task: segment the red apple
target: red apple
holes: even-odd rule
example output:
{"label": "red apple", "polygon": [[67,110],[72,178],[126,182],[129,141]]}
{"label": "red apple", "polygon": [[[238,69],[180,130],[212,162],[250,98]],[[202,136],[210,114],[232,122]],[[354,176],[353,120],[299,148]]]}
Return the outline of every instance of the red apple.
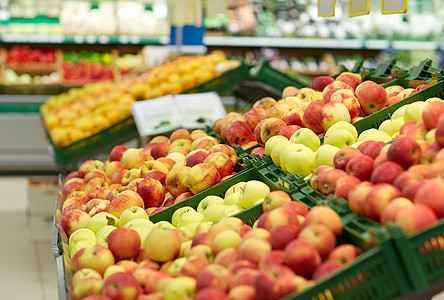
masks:
{"label": "red apple", "polygon": [[204,300],[208,299],[221,300],[230,300],[226,292],[214,287],[206,287],[206,288],[199,290],[196,294],[195,300]]}
{"label": "red apple", "polygon": [[104,283],[103,290],[103,294],[111,299],[137,299],[141,293],[140,287],[138,282],[135,277],[131,274],[127,273],[115,273],[107,278]]}
{"label": "red apple", "polygon": [[356,245],[348,244],[342,244],[333,249],[330,253],[327,259],[327,261],[333,261],[337,262],[341,264],[346,264],[351,262],[357,258],[358,256],[362,254],[362,250],[355,246]]}
{"label": "red apple", "polygon": [[379,141],[364,141],[363,143],[359,145],[357,149],[361,151],[362,153],[363,154],[368,156],[374,159],[380,154],[381,150],[385,145],[386,147],[386,143]]}
{"label": "red apple", "polygon": [[127,146],[123,145],[116,145],[118,146],[114,146],[109,155],[108,158],[109,161],[120,161],[123,154],[128,148]]}
{"label": "red apple", "polygon": [[374,220],[379,221],[383,211],[386,207],[393,199],[401,196],[401,192],[396,188],[390,184],[386,183],[380,183],[374,185],[371,189],[367,195],[365,199],[364,205],[366,216]]}
{"label": "red apple", "polygon": [[387,94],[385,88],[375,83],[371,84],[363,85],[362,88],[356,90],[357,97],[365,114],[369,115],[370,114],[378,111],[383,108],[387,105]]}
{"label": "red apple", "polygon": [[182,193],[189,191],[188,189],[187,182],[187,176],[188,172],[192,169],[189,167],[184,166],[182,167],[173,168],[167,175],[165,180],[165,184],[169,192],[172,196],[176,197]]}
{"label": "red apple", "polygon": [[234,144],[243,145],[249,142],[254,140],[253,135],[253,133],[249,125],[244,121],[235,121],[229,125],[227,129],[226,134],[227,142],[230,144]]}
{"label": "red apple", "polygon": [[228,155],[232,161],[234,167],[237,163],[238,159],[237,154],[233,147],[223,144],[217,144],[210,148],[209,153],[210,154],[218,152],[220,152],[224,153]]}
{"label": "red apple", "polygon": [[281,129],[281,131],[277,134],[280,135],[284,136],[288,139],[290,139],[290,138],[294,133],[295,132],[301,128],[300,126],[296,125],[288,125]]}
{"label": "red apple", "polygon": [[283,225],[279,225],[272,228],[270,232],[270,242],[273,249],[276,249],[281,250],[285,248],[287,244],[297,238],[299,234],[300,230],[300,229],[299,225],[289,224],[285,224]]}
{"label": "red apple", "polygon": [[334,169],[330,166],[325,165],[321,165],[313,171],[311,176],[310,179],[310,184],[313,189],[319,189],[319,177],[321,173]]}
{"label": "red apple", "polygon": [[272,250],[272,251],[262,258],[259,263],[259,269],[264,269],[273,264],[282,265],[284,264],[284,251],[282,250]]}
{"label": "red apple", "polygon": [[305,127],[303,122],[303,118],[304,112],[301,108],[295,108],[290,111],[282,115],[281,119],[288,125],[286,126],[295,125],[302,127]]}
{"label": "red apple", "polygon": [[292,200],[291,198],[286,192],[277,190],[279,191],[273,191],[266,195],[263,202],[262,203],[262,207],[264,212],[273,210],[274,209],[281,206],[285,203],[291,202]]}
{"label": "red apple", "polygon": [[406,208],[413,206],[413,202],[406,198],[400,197],[393,199],[385,208],[382,212],[380,220],[383,225],[387,224],[389,222],[395,222],[397,216],[399,212]]}
{"label": "red apple", "polygon": [[320,224],[326,226],[333,231],[336,236],[339,236],[342,232],[342,222],[340,216],[331,208],[327,206],[323,205],[319,205],[314,207],[305,215],[305,219],[304,226],[314,224]]}
{"label": "red apple", "polygon": [[265,241],[264,239],[256,238],[247,238],[249,239],[244,239],[241,243],[239,247],[239,259],[245,259],[251,261],[257,265],[263,256],[267,255],[270,251],[271,253],[272,248],[269,242]]}
{"label": "red apple", "polygon": [[427,206],[431,208],[440,218],[444,217],[444,205],[442,200],[444,196],[444,188],[443,184],[444,180],[441,178],[436,178],[426,182],[420,187],[418,189],[415,195],[414,200],[415,203],[422,204]]}
{"label": "red apple", "polygon": [[407,233],[410,234],[433,225],[438,222],[438,218],[434,211],[429,207],[422,204],[418,203],[410,207],[404,209],[398,213],[395,223],[402,229]]}
{"label": "red apple", "polygon": [[203,162],[206,163],[210,164],[214,167],[215,167],[218,172],[220,176],[220,178],[222,178],[231,174],[234,168],[233,162],[232,161],[230,157],[226,154],[222,152],[216,152],[211,154],[210,154],[205,158]]}
{"label": "red apple", "polygon": [[145,208],[154,207],[159,207],[163,203],[165,196],[165,192],[164,188],[158,180],[151,178],[148,179],[144,179],[138,184],[137,188],[137,192],[142,198],[144,202]]}
{"label": "red apple", "polygon": [[284,264],[289,267],[298,275],[306,277],[310,276],[313,271],[317,266],[321,264],[322,260],[318,250],[314,247],[312,243],[306,240],[300,239],[296,239],[287,245],[284,251]]}
{"label": "red apple", "polygon": [[344,198],[342,199],[348,200],[348,195],[351,189],[352,189],[360,183],[362,183],[360,179],[354,176],[346,176],[339,179],[338,179],[334,193],[335,196],[339,198]]}
{"label": "red apple", "polygon": [[415,140],[408,136],[400,136],[395,139],[390,146],[387,155],[388,160],[395,162],[402,166],[404,169],[408,169],[411,166],[420,162],[421,156],[421,148]]}
{"label": "red apple", "polygon": [[306,127],[317,133],[325,132],[319,119],[319,115],[321,111],[324,104],[321,100],[317,100],[310,103],[304,113],[303,118],[303,123]]}
{"label": "red apple", "polygon": [[267,268],[260,271],[256,278],[255,283],[256,294],[259,299],[279,299],[284,297],[296,291],[297,287],[293,280],[295,274],[291,269],[285,266],[272,265]]}
{"label": "red apple", "polygon": [[119,218],[123,211],[130,207],[137,206],[144,208],[144,201],[139,194],[135,192],[130,190],[126,190],[119,194],[118,196],[111,200],[109,207],[108,212],[114,215]]}
{"label": "red apple", "polygon": [[343,264],[340,263],[335,261],[326,261],[320,265],[315,269],[311,278],[313,280],[318,280],[338,270],[343,268]]}
{"label": "red apple", "polygon": [[325,75],[321,76],[318,76],[313,79],[310,85],[310,88],[315,89],[313,90],[318,91],[322,92],[326,86],[333,82],[334,80],[335,79],[330,76],[326,76]]}
{"label": "red apple", "polygon": [[336,246],[336,238],[334,232],[328,227],[324,225],[320,224],[316,224],[312,223],[307,225],[303,227],[298,236],[298,239],[306,240],[313,244],[320,254],[321,258],[325,259],[329,254]]}
{"label": "red apple", "polygon": [[341,149],[335,154],[334,159],[334,164],[335,168],[345,170],[347,165],[347,164],[351,158],[362,155],[362,152],[356,148],[352,147],[346,147]]}
{"label": "red apple", "polygon": [[234,273],[231,282],[231,288],[241,285],[248,285],[254,287],[255,285],[255,281],[259,273],[259,270],[250,268],[243,268]]}
{"label": "red apple", "polygon": [[76,230],[81,228],[85,228],[87,224],[91,218],[89,214],[79,209],[73,209],[68,211],[62,215],[61,226],[68,237]]}
{"label": "red apple", "polygon": [[337,76],[335,80],[340,81],[342,81],[346,83],[354,89],[356,89],[357,86],[362,83],[362,80],[360,75],[349,72],[343,72]]}
{"label": "red apple", "polygon": [[438,122],[436,128],[437,129],[435,133],[435,140],[438,145],[442,147],[444,146],[444,114],[443,114],[439,117]]}
{"label": "red apple", "polygon": [[336,188],[336,186],[338,179],[342,177],[347,176],[347,174],[345,171],[338,169],[332,169],[322,173],[319,175],[318,184],[319,190],[322,194],[327,195],[333,193]]}
{"label": "red apple", "polygon": [[196,290],[197,292],[203,289],[208,287],[212,287],[217,288],[223,291],[228,291],[230,287],[231,281],[231,275],[230,271],[226,268],[222,266],[215,264],[210,264],[200,272],[196,275]]}
{"label": "red apple", "polygon": [[373,185],[374,184],[368,181],[364,181],[354,187],[349,191],[348,198],[348,202],[351,209],[353,211],[360,215],[365,215],[365,211],[364,207],[365,199],[367,195],[370,191]]}
{"label": "red apple", "polygon": [[381,183],[387,183],[392,184],[395,180],[404,170],[401,165],[395,162],[391,161],[386,161],[377,166],[373,171],[371,177],[371,181],[376,184]]}

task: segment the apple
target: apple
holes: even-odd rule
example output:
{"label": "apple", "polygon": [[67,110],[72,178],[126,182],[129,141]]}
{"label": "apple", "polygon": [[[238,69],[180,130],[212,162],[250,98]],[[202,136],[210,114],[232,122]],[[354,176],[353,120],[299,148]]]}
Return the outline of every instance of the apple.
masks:
{"label": "apple", "polygon": [[352,189],[360,183],[362,182],[359,178],[352,176],[345,176],[340,178],[339,178],[336,184],[334,195],[338,198],[342,198],[346,200],[348,200],[348,195],[351,189]]}
{"label": "apple", "polygon": [[214,236],[212,244],[212,247],[213,253],[217,255],[219,253],[223,250],[230,248],[238,248],[242,240],[241,236],[237,232],[230,230],[226,230],[228,231],[223,231]]}
{"label": "apple", "polygon": [[306,109],[303,116],[303,123],[306,127],[310,129],[316,133],[319,133],[324,131],[323,127],[319,119],[319,116],[324,104],[320,99],[309,104]]}
{"label": "apple", "polygon": [[272,191],[265,196],[263,201],[262,206],[264,212],[273,210],[274,209],[281,206],[285,203],[291,202],[292,200],[291,198],[286,192],[282,191]]}
{"label": "apple", "polygon": [[249,125],[251,130],[254,130],[255,127],[259,121],[260,115],[263,111],[265,109],[259,108],[253,108],[244,114],[244,116],[245,122]]}
{"label": "apple", "polygon": [[340,263],[335,261],[328,261],[324,262],[315,269],[312,275],[311,279],[314,280],[318,280],[334,272],[343,268],[343,264]]}
{"label": "apple", "polygon": [[231,275],[230,271],[226,268],[220,265],[214,264],[210,264],[200,272],[196,275],[196,291],[199,291],[205,288],[212,287],[217,288],[223,291],[228,291],[230,287],[231,279]]}
{"label": "apple", "polygon": [[387,93],[385,89],[381,86],[375,83],[369,84],[363,85],[359,90],[357,87],[356,91],[357,97],[365,114],[369,115],[370,114],[375,112],[383,108],[387,105]]}
{"label": "apple", "polygon": [[85,228],[91,218],[91,216],[85,212],[81,210],[77,209],[73,209],[68,211],[62,215],[61,223],[61,227],[62,227],[66,235],[69,237],[72,233],[81,228]]}
{"label": "apple", "polygon": [[437,127],[436,126],[435,140],[438,145],[442,147],[444,146],[444,119],[443,115],[441,115],[438,120]]}
{"label": "apple", "polygon": [[339,150],[341,150],[337,147],[332,145],[326,144],[322,144],[314,153],[314,168],[316,168],[322,165],[332,166],[333,168],[334,164],[334,157]]}
{"label": "apple", "polygon": [[363,154],[368,156],[374,159],[379,155],[381,151],[386,145],[386,143],[381,141],[374,141],[368,140],[370,141],[365,141],[359,145],[357,149],[361,151]]}
{"label": "apple", "polygon": [[339,102],[330,102],[324,105],[323,105],[319,113],[319,121],[324,131],[328,130],[333,124],[342,121],[350,122],[351,118],[350,119],[350,114],[346,106]]}
{"label": "apple", "polygon": [[362,83],[362,79],[360,75],[356,73],[348,72],[342,72],[337,76],[335,80],[344,82],[354,89],[356,89],[357,86]]}
{"label": "apple", "polygon": [[118,272],[110,276],[104,281],[103,290],[103,294],[111,299],[137,299],[141,293],[139,284],[135,277],[131,274]]}
{"label": "apple", "polygon": [[313,151],[316,151],[320,146],[320,141],[317,135],[311,130],[307,128],[302,128],[297,131],[290,137],[290,141],[296,144],[302,144],[309,148]]}
{"label": "apple", "polygon": [[151,231],[147,236],[144,242],[144,246],[147,254],[149,258],[154,260],[158,262],[165,262],[170,261],[176,258],[179,253],[180,249],[180,242],[179,237],[176,232],[168,228],[162,227],[158,227],[151,230]]}
{"label": "apple", "polygon": [[401,165],[395,162],[391,161],[386,161],[377,166],[373,171],[371,177],[371,181],[376,184],[379,183],[387,183],[392,184],[395,180],[404,170]]}
{"label": "apple", "polygon": [[110,202],[108,212],[119,218],[123,212],[124,211],[128,208],[135,206],[140,206],[138,207],[144,208],[144,202],[143,200],[138,193],[135,192],[130,190],[126,190],[121,193]]}
{"label": "apple", "polygon": [[231,174],[234,168],[233,162],[232,161],[230,157],[226,154],[222,152],[216,152],[211,154],[210,154],[205,158],[203,162],[206,163],[210,164],[214,167],[215,167],[218,172],[220,176],[220,178],[222,178]]}
{"label": "apple", "polygon": [[204,215],[194,211],[190,211],[183,214],[182,215],[179,220],[177,226],[178,228],[182,228],[185,226],[187,226],[193,224],[197,224],[203,221],[204,217]]}
{"label": "apple", "polygon": [[282,250],[272,250],[272,251],[262,258],[259,263],[259,270],[262,270],[266,268],[271,265],[283,265],[284,263],[284,251]]}
{"label": "apple", "polygon": [[429,207],[425,205],[416,202],[413,206],[404,209],[400,211],[396,217],[395,223],[406,233],[410,234],[433,225],[438,222],[438,217],[434,211]]}
{"label": "apple", "polygon": [[347,109],[349,113],[350,119],[351,120],[360,117],[361,111],[361,106],[356,96],[352,91],[346,89],[342,89],[336,91],[332,94],[328,103],[340,103],[344,105]]}
{"label": "apple", "polygon": [[70,266],[72,271],[76,271],[80,270],[84,268],[89,268],[95,270],[103,276],[104,273],[107,268],[115,263],[114,257],[110,249],[101,245],[92,245],[94,246],[89,246],[80,250],[72,257]]}
{"label": "apple", "polygon": [[101,294],[103,287],[104,283],[102,279],[103,278],[86,277],[88,278],[83,278],[78,281],[75,285],[73,283],[73,288],[72,293],[75,299],[84,299],[92,295]]}
{"label": "apple", "polygon": [[188,258],[187,262],[185,264],[181,269],[178,274],[178,276],[187,276],[195,278],[200,271],[209,265],[209,261],[205,258],[200,256],[193,256]]}
{"label": "apple", "polygon": [[186,164],[186,166],[191,167],[197,164],[204,162],[205,158],[209,155],[209,151],[205,149],[196,149],[187,154],[185,158]]}
{"label": "apple", "polygon": [[[283,128],[288,125],[285,122],[278,118],[267,118],[264,123],[259,122],[257,126],[260,126],[260,137],[259,135],[260,143],[258,144],[265,144],[269,138],[278,134],[282,128]],[[258,140],[258,138],[256,135],[256,140]]]}
{"label": "apple", "polygon": [[377,221],[380,221],[381,215],[384,210],[389,203],[394,199],[401,196],[401,192],[395,187],[388,183],[379,183],[372,186],[365,199],[364,204],[365,214],[370,218]]}
{"label": "apple", "polygon": [[406,122],[413,121],[417,121],[421,120],[423,112],[425,108],[428,104],[423,101],[418,101],[407,105],[407,106],[404,113],[404,121]]}
{"label": "apple", "polygon": [[270,190],[269,186],[262,182],[257,180],[249,180],[244,186],[242,190],[241,189],[241,194],[239,199],[239,203],[243,208],[247,208],[253,206],[259,199],[263,199],[269,192],[270,194]]}
{"label": "apple", "polygon": [[218,170],[212,165],[208,163],[202,163],[192,167],[188,172],[186,176],[186,181],[188,189],[194,194],[196,194],[214,185],[220,181],[220,176]]}
{"label": "apple", "polygon": [[193,197],[193,193],[189,192],[185,192],[181,194],[176,197],[174,201],[174,204],[176,204],[185,200],[191,197],[192,195]]}
{"label": "apple", "polygon": [[275,165],[279,167],[281,166],[281,160],[280,162],[281,153],[288,147],[292,146],[297,147],[294,144],[287,140],[288,141],[284,141],[274,146],[271,151],[270,156]]}
{"label": "apple", "polygon": [[249,268],[244,268],[237,271],[237,272],[233,274],[233,278],[231,282],[231,289],[237,286],[241,286],[246,285],[253,287],[255,286],[255,281],[259,273],[259,271],[255,269]]}
{"label": "apple", "polygon": [[282,94],[282,99],[286,99],[284,98],[291,96],[295,96],[299,91],[299,89],[295,87],[292,86],[288,86],[284,88]]}
{"label": "apple", "polygon": [[293,280],[295,275],[293,271],[289,268],[285,266],[281,265],[272,265],[267,268],[260,271],[256,278],[255,283],[256,295],[262,299],[279,299],[285,297],[293,292],[297,289],[296,285]]}
{"label": "apple", "polygon": [[269,118],[277,118],[281,119],[282,115],[288,112],[292,109],[292,107],[289,103],[285,102],[278,101],[274,106],[269,109],[268,119]]}
{"label": "apple", "polygon": [[160,171],[153,171],[144,177],[144,179],[148,179],[152,178],[158,180],[163,186],[165,183],[166,175],[167,174]]}
{"label": "apple", "polygon": [[309,210],[305,216],[304,226],[312,224],[321,224],[326,226],[333,231],[337,238],[342,232],[342,228],[343,228],[341,219],[339,215],[331,208],[327,206],[323,205],[318,205]]}
{"label": "apple", "polygon": [[151,178],[147,179],[143,179],[137,186],[137,192],[141,197],[143,199],[145,208],[154,207],[159,207],[163,203],[165,196],[165,190],[161,183],[158,180]]}
{"label": "apple", "polygon": [[444,192],[442,185],[444,182],[442,178],[436,178],[426,182],[421,186],[418,189],[415,195],[414,200],[415,204],[416,203],[425,205],[429,207],[440,217],[444,217],[444,206],[441,199]]}
{"label": "apple", "polygon": [[71,283],[73,287],[77,285],[80,281],[81,280],[87,278],[91,278],[102,279],[102,277],[100,273],[99,273],[95,270],[88,268],[84,268],[82,269],[77,271],[73,274]]}
{"label": "apple", "polygon": [[137,168],[141,167],[143,163],[145,160],[145,153],[140,149],[132,148],[128,148],[127,150],[123,152],[121,159],[121,164],[124,169],[130,169]]}
{"label": "apple", "polygon": [[284,249],[287,244],[298,237],[300,230],[299,225],[289,224],[285,224],[281,225],[278,225],[274,227],[270,230],[270,242],[273,249],[277,249],[280,250]]}
{"label": "apple", "polygon": [[374,184],[368,181],[363,181],[354,187],[350,190],[347,198],[348,200],[349,205],[352,211],[353,211],[360,215],[365,215],[365,210],[364,205],[366,196],[367,196],[371,189],[373,185]]}
{"label": "apple", "polygon": [[156,272],[151,272],[148,276],[147,280],[146,280],[144,292],[147,294],[149,294],[157,292],[164,292],[165,288],[168,283],[172,281],[173,277],[172,275],[165,271],[154,271]]}
{"label": "apple", "polygon": [[329,170],[333,169],[333,167],[332,166],[322,165],[318,167],[312,172],[312,173],[310,177],[310,184],[313,189],[319,189],[319,178],[320,174]]}
{"label": "apple", "polygon": [[340,150],[335,154],[333,163],[334,163],[335,168],[339,169],[346,170],[347,163],[351,160],[351,158],[362,155],[362,152],[356,148],[352,147],[345,147]]}
{"label": "apple", "polygon": [[321,258],[325,259],[329,254],[336,246],[336,237],[334,232],[330,228],[325,225],[317,223],[312,223],[304,226],[298,235],[298,239],[306,240],[313,244],[316,248],[320,254]]}
{"label": "apple", "polygon": [[424,108],[422,114],[422,119],[426,128],[429,130],[431,130],[437,127],[440,116],[444,113],[444,102],[438,101],[440,102],[432,102],[427,104]]}
{"label": "apple", "polygon": [[346,147],[353,145],[356,141],[352,133],[345,129],[337,129],[335,130],[329,131],[325,134],[324,139],[324,144],[332,145],[340,149]]}
{"label": "apple", "polygon": [[215,145],[209,149],[209,154],[210,154],[218,152],[222,152],[228,155],[232,161],[234,166],[237,164],[238,158],[235,150],[231,146],[223,144],[218,144],[216,145]]}
{"label": "apple", "polygon": [[163,135],[158,135],[160,136],[156,136],[149,141],[149,144],[152,144],[165,142],[169,142],[169,138]]}
{"label": "apple", "polygon": [[323,91],[327,85],[328,85],[334,81],[335,81],[333,77],[324,75],[322,76],[318,76],[314,78],[310,84],[310,88],[317,91]]}
{"label": "apple", "polygon": [[93,216],[88,222],[86,226],[86,228],[90,230],[95,233],[96,233],[103,227],[108,225],[113,226],[117,228],[119,225],[119,219],[113,215],[106,212],[100,212]]}
{"label": "apple", "polygon": [[310,276],[316,267],[321,264],[322,260],[320,255],[317,249],[309,241],[302,239],[296,239],[287,245],[284,250],[284,264],[290,268],[297,275],[306,277]]}
{"label": "apple", "polygon": [[254,140],[253,136],[253,132],[250,127],[249,124],[244,121],[233,121],[228,127],[226,131],[226,141],[230,144],[234,144],[243,145],[249,142]]}
{"label": "apple", "polygon": [[188,189],[187,182],[187,176],[188,172],[192,169],[190,167],[182,166],[184,167],[173,168],[167,175],[165,180],[165,184],[167,188],[167,189],[172,196],[176,197],[182,193],[189,191]]}
{"label": "apple", "polygon": [[265,144],[265,150],[266,154],[270,156],[272,151],[274,147],[282,143],[288,142],[288,140],[286,137],[279,135],[278,135],[271,137]]}
{"label": "apple", "polygon": [[330,253],[327,259],[327,261],[333,261],[341,264],[345,264],[350,263],[355,260],[358,256],[362,254],[362,250],[355,246],[356,245],[348,244],[342,244],[333,249]]}
{"label": "apple", "polygon": [[301,126],[295,125],[288,125],[281,129],[281,131],[277,134],[286,137],[288,139],[290,139],[293,134],[300,129],[301,129]]}
{"label": "apple", "polygon": [[66,181],[62,189],[62,194],[64,199],[66,199],[71,193],[84,190],[85,185],[82,178],[71,178],[70,180]]}
{"label": "apple", "polygon": [[230,268],[231,265],[239,259],[239,252],[237,248],[226,248],[218,253],[215,257],[213,263],[219,265],[220,265],[226,268]]}
{"label": "apple", "polygon": [[267,241],[261,238],[252,237],[246,239],[244,238],[238,248],[239,252],[239,258],[243,260],[244,259],[252,262],[258,264],[262,257],[266,255],[271,252],[272,248],[271,244]]}
{"label": "apple", "polygon": [[170,143],[172,143],[176,140],[181,139],[185,139],[192,140],[190,132],[186,129],[182,128],[178,129],[177,129],[172,132],[169,139]]}
{"label": "apple", "polygon": [[85,184],[86,184],[92,179],[96,177],[98,177],[104,179],[105,179],[105,176],[104,171],[103,171],[99,169],[94,169],[85,174],[83,179]]}
{"label": "apple", "polygon": [[80,164],[79,168],[78,169],[79,174],[78,174],[80,178],[83,178],[85,174],[94,169],[102,169],[104,162],[99,160],[93,160],[89,159],[91,160],[87,160]]}
{"label": "apple", "polygon": [[421,156],[421,149],[418,143],[412,138],[408,136],[400,136],[394,140],[389,149],[387,155],[388,160],[395,162],[402,166],[404,169],[408,169],[411,166],[420,162]]}
{"label": "apple", "polygon": [[204,149],[208,150],[215,145],[219,144],[219,142],[216,138],[209,136],[206,136],[199,138],[192,142],[191,148],[192,150],[197,149]]}
{"label": "apple", "polygon": [[398,197],[398,198],[393,199],[385,208],[382,212],[380,220],[383,225],[387,224],[389,222],[395,222],[397,216],[399,212],[406,208],[413,206],[413,202],[406,198],[402,197]]}
{"label": "apple", "polygon": [[297,107],[299,108],[294,108],[288,112],[283,114],[281,118],[287,125],[287,126],[294,125],[302,127],[304,127],[303,117],[304,113],[304,112],[301,108]]}
{"label": "apple", "polygon": [[124,227],[120,227],[110,233],[108,237],[108,246],[117,260],[129,259],[133,259],[138,254],[141,243],[139,235],[134,229]]}
{"label": "apple", "polygon": [[223,204],[224,200],[221,197],[213,195],[209,195],[202,199],[199,203],[196,211],[200,213],[203,213],[210,205],[219,204]]}
{"label": "apple", "polygon": [[195,298],[193,299],[198,300],[212,299],[217,300],[230,300],[230,299],[227,294],[223,291],[217,288],[212,287],[208,287],[202,289],[198,291]]}
{"label": "apple", "polygon": [[337,181],[342,177],[348,176],[346,175],[348,174],[344,171],[339,169],[332,169],[322,173],[319,175],[318,184],[318,188],[321,193],[325,195],[328,195],[334,192],[336,188]]}

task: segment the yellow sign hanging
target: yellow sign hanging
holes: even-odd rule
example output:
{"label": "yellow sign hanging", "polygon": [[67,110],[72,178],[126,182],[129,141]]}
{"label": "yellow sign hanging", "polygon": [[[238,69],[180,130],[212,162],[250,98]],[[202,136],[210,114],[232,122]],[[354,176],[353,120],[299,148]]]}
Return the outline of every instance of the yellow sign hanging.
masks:
{"label": "yellow sign hanging", "polygon": [[405,13],[407,12],[408,0],[382,0],[382,4],[381,8],[382,14],[400,14]]}
{"label": "yellow sign hanging", "polygon": [[335,14],[335,0],[318,0],[318,16],[327,17],[334,16]]}
{"label": "yellow sign hanging", "polygon": [[349,12],[349,17],[353,17],[358,16],[365,15],[370,13],[370,0],[349,0],[349,6],[348,4]]}

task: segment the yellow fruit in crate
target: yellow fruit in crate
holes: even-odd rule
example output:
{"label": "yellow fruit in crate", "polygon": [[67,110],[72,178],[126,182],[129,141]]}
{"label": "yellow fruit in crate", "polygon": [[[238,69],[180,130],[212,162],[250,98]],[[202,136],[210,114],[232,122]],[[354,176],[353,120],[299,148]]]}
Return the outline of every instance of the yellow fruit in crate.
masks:
{"label": "yellow fruit in crate", "polygon": [[45,117],[44,121],[47,128],[49,130],[59,125],[60,120],[58,116],[50,113]]}
{"label": "yellow fruit in crate", "polygon": [[50,131],[50,135],[55,145],[62,145],[66,144],[69,139],[69,135],[67,130],[64,128],[58,127],[56,127],[51,130]]}
{"label": "yellow fruit in crate", "polygon": [[81,130],[77,128],[73,127],[69,128],[67,128],[67,130],[69,134],[69,139],[71,142],[75,142],[80,140],[84,138],[84,132]]}
{"label": "yellow fruit in crate", "polygon": [[86,116],[84,117],[82,117],[74,121],[74,126],[79,129],[83,131],[88,131],[93,129],[94,127],[94,123],[92,119]]}
{"label": "yellow fruit in crate", "polygon": [[111,124],[107,118],[100,114],[97,114],[93,116],[93,121],[95,125],[95,127],[100,128],[98,129],[103,129],[109,127]]}

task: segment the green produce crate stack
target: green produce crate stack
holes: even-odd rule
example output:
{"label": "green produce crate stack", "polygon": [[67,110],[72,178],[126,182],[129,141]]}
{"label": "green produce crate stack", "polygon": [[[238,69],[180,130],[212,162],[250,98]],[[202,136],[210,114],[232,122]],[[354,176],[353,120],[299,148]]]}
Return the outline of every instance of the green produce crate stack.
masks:
{"label": "green produce crate stack", "polygon": [[286,75],[270,67],[270,66],[265,60],[261,60],[258,64],[251,69],[251,74],[253,78],[261,81],[281,91],[288,86],[293,86],[298,88],[302,88],[307,85],[301,83]]}
{"label": "green produce crate stack", "polygon": [[408,71],[396,66],[396,58],[392,58],[380,64],[375,70],[367,69],[363,68],[361,74],[364,81],[371,80],[377,83],[386,83],[396,78],[407,74]]}

